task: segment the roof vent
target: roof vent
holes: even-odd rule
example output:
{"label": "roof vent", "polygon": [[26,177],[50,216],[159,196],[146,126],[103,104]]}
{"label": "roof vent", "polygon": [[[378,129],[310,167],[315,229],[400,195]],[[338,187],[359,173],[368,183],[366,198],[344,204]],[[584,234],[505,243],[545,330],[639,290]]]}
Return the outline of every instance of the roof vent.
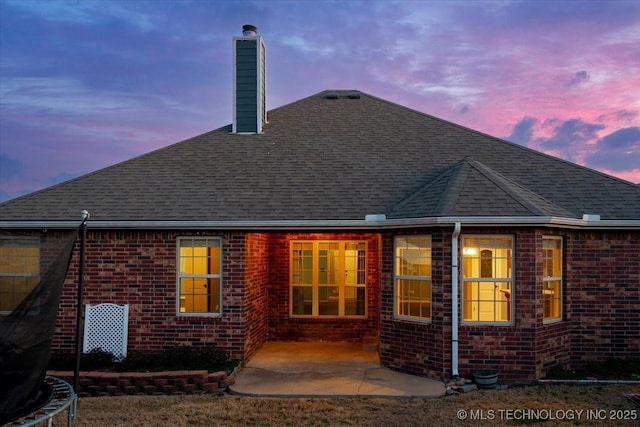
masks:
{"label": "roof vent", "polygon": [[338,94],[333,92],[329,92],[331,93],[327,93],[325,97],[327,99],[338,99]]}
{"label": "roof vent", "polygon": [[257,35],[257,27],[256,27],[252,25],[244,25],[243,28],[243,36],[248,37],[252,37]]}
{"label": "roof vent", "polygon": [[347,93],[347,98],[352,99],[360,99],[360,97],[361,97],[359,92],[352,92],[348,94]]}

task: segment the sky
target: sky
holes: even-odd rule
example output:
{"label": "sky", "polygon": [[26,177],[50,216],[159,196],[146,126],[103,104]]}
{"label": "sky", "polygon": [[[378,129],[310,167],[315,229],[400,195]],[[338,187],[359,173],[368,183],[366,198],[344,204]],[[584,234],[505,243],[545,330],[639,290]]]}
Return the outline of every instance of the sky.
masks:
{"label": "sky", "polygon": [[337,1],[159,0],[0,0],[0,202],[59,183],[226,125],[232,121],[232,37],[242,35],[243,24],[255,24],[267,47],[267,108],[272,109],[325,90],[354,89],[636,183],[640,183],[640,0],[544,0],[494,1],[472,0]]}

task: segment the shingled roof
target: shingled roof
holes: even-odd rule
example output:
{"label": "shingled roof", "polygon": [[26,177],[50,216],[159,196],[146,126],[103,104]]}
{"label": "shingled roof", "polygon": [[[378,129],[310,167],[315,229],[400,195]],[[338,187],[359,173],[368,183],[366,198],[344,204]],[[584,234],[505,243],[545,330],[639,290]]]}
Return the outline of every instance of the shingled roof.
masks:
{"label": "shingled roof", "polygon": [[603,220],[640,220],[640,186],[526,148],[357,91],[325,91],[270,111],[262,134],[232,134],[230,125],[46,189],[0,204],[0,221],[62,221],[77,220],[82,209],[90,210],[93,221],[247,221],[251,222],[361,220],[368,214],[385,214],[389,218],[410,218],[459,216],[582,218],[585,213],[600,215]]}

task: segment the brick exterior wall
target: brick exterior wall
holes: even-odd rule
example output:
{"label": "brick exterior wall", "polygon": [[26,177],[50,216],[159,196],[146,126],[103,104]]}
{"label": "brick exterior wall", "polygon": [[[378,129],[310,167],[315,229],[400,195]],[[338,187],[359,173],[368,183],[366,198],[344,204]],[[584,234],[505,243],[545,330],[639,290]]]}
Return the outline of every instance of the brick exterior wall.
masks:
{"label": "brick exterior wall", "polygon": [[[564,251],[564,287],[563,322],[544,324],[536,330],[537,377],[543,376],[547,370],[557,365],[573,369],[582,369],[588,361],[605,361],[612,358],[631,360],[637,360],[640,356],[640,232],[573,231],[543,230],[540,235],[559,235],[563,237]],[[542,323],[541,317],[536,323]]]}
{"label": "brick exterior wall", "polygon": [[[377,233],[273,233],[146,231],[102,231],[89,229],[85,273],[85,303],[95,304],[107,302],[130,305],[129,350],[159,350],[168,345],[214,343],[235,358],[248,359],[268,340],[323,340],[360,342],[364,336],[380,334],[380,363],[395,370],[446,380],[451,374],[451,228],[442,227],[422,230],[401,230],[398,234],[430,234],[432,238],[432,322],[424,323],[395,319],[393,315],[393,230]],[[474,369],[499,369],[501,383],[530,381],[542,377],[549,368],[558,365],[578,369],[588,361],[603,361],[610,358],[637,359],[640,352],[640,233],[526,228],[463,228],[463,234],[509,234],[515,237],[515,324],[508,326],[459,324],[459,373],[467,378]],[[367,317],[363,319],[313,319],[291,318],[289,314],[289,270],[290,240],[362,240],[367,242]],[[190,236],[220,236],[223,240],[223,317],[176,316],[176,238]],[[564,279],[563,320],[555,323],[544,323],[542,317],[542,240],[545,235],[562,235]],[[75,335],[78,255],[76,250],[64,288],[52,349],[73,351]]]}
{"label": "brick exterior wall", "polygon": [[[111,303],[118,304],[129,304],[128,350],[158,351],[169,345],[202,345],[213,343],[229,352],[231,358],[244,358],[245,342],[243,323],[243,302],[245,283],[245,237],[243,233],[226,233],[159,231],[96,231],[89,228],[86,249],[84,299],[85,304]],[[222,236],[223,254],[223,317],[177,316],[176,311],[176,239],[182,236]],[[75,253],[64,288],[52,349],[70,351],[74,350],[75,334],[78,264],[78,252]]]}
{"label": "brick exterior wall", "polygon": [[[112,303],[117,304],[129,304],[128,350],[158,351],[169,345],[201,345],[212,343],[228,351],[232,358],[248,359],[268,340],[319,340],[360,342],[364,336],[377,335],[379,319],[379,240],[376,234],[339,233],[323,234],[244,233],[124,231],[89,231],[86,245],[84,304]],[[291,239],[362,240],[367,241],[368,301],[368,316],[364,319],[292,319],[289,315],[289,243]],[[176,316],[176,238],[185,236],[217,236],[223,238],[223,317]],[[64,288],[53,345],[54,350],[73,351],[75,338],[78,256],[76,252]]]}
{"label": "brick exterior wall", "polygon": [[[603,361],[610,358],[637,359],[640,351],[640,232],[594,232],[531,228],[509,229],[463,228],[463,234],[510,234],[514,236],[515,252],[515,308],[514,325],[507,326],[459,324],[459,374],[468,377],[475,369],[497,369],[500,373],[500,381],[506,383],[531,381],[544,376],[547,370],[556,365],[578,369],[588,361]],[[433,286],[432,322],[426,324],[393,319],[393,236],[391,232],[384,234],[382,251],[381,360],[383,365],[405,372],[445,379],[451,375],[451,229],[416,230],[416,234],[431,234],[433,243]],[[547,235],[563,236],[564,258],[564,283],[563,320],[555,323],[543,323],[542,288],[542,238]]]}
{"label": "brick exterior wall", "polygon": [[563,230],[538,230],[535,237],[536,252],[531,256],[535,256],[535,283],[537,296],[541,294],[543,289],[543,263],[542,244],[543,236],[557,236],[562,237],[563,253],[563,293],[562,320],[550,322],[545,324],[543,320],[543,310],[542,301],[538,300],[535,308],[536,322],[536,333],[535,337],[536,347],[536,366],[534,378],[545,377],[547,370],[557,366],[571,367],[569,362],[571,351],[571,324],[569,320],[571,310],[570,295],[574,292],[575,284],[567,275],[573,262],[570,252],[572,241],[570,234]]}
{"label": "brick exterior wall", "polygon": [[[41,276],[48,270],[58,257],[63,246],[73,238],[76,230],[71,231],[50,231],[38,235],[40,242],[40,268]],[[29,233],[19,233],[22,234],[31,234]]]}
{"label": "brick exterior wall", "polygon": [[640,232],[594,232],[569,233],[567,255],[571,262],[567,269],[567,282],[566,311],[571,333],[571,366],[580,367],[588,360],[605,360],[609,358],[636,359],[640,358]]}
{"label": "brick exterior wall", "polygon": [[[382,365],[407,373],[441,379],[446,375],[445,369],[451,358],[450,338],[451,334],[451,296],[450,292],[451,280],[450,271],[451,267],[450,256],[445,239],[447,234],[439,228],[434,230],[402,231],[401,235],[422,234],[430,234],[432,239],[432,323],[423,323],[394,318],[393,305],[394,291],[393,287],[394,243],[394,235],[391,231],[384,233],[382,239],[382,276],[381,305],[380,358]],[[444,259],[449,253],[449,260]]]}
{"label": "brick exterior wall", "polygon": [[[513,326],[460,324],[459,333],[459,372],[461,376],[470,377],[472,370],[485,369],[499,370],[501,382],[527,381],[535,379],[536,353],[535,331],[538,319],[542,319],[541,296],[542,292],[541,275],[542,271],[541,246],[537,248],[535,230],[531,229],[517,230],[483,229],[463,229],[463,235],[475,234],[479,235],[502,234],[512,235],[514,239],[515,267],[514,272],[515,276],[514,293],[511,301],[515,304]],[[535,263],[539,256],[541,263]],[[536,282],[540,278],[539,286]]]}
{"label": "brick exterior wall", "polygon": [[[379,320],[379,294],[380,284],[379,239],[378,234],[340,233],[324,233],[320,234],[298,233],[277,233],[270,236],[271,240],[272,262],[269,283],[269,329],[268,336],[270,340],[279,341],[311,341],[316,340],[361,342],[365,336],[377,335]],[[290,244],[291,240],[344,240],[367,241],[367,317],[363,319],[353,318],[292,318],[289,314],[289,300],[290,296],[289,273]]]}
{"label": "brick exterior wall", "polygon": [[245,343],[244,344],[244,355],[247,360],[262,346],[267,339],[268,329],[268,287],[270,275],[271,253],[269,245],[270,240],[268,234],[248,234],[246,241],[245,289],[243,310]]}

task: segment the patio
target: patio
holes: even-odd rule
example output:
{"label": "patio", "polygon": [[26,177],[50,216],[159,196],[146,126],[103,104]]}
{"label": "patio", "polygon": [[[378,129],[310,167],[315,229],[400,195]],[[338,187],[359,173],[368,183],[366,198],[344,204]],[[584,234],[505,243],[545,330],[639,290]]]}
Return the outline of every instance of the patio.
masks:
{"label": "patio", "polygon": [[235,384],[229,386],[229,391],[234,394],[261,397],[371,397],[422,398],[437,397],[445,394],[445,386],[443,382],[397,372],[381,367],[379,362],[378,353],[373,351],[363,351],[361,344],[322,342],[267,342],[242,369],[237,375]]}

